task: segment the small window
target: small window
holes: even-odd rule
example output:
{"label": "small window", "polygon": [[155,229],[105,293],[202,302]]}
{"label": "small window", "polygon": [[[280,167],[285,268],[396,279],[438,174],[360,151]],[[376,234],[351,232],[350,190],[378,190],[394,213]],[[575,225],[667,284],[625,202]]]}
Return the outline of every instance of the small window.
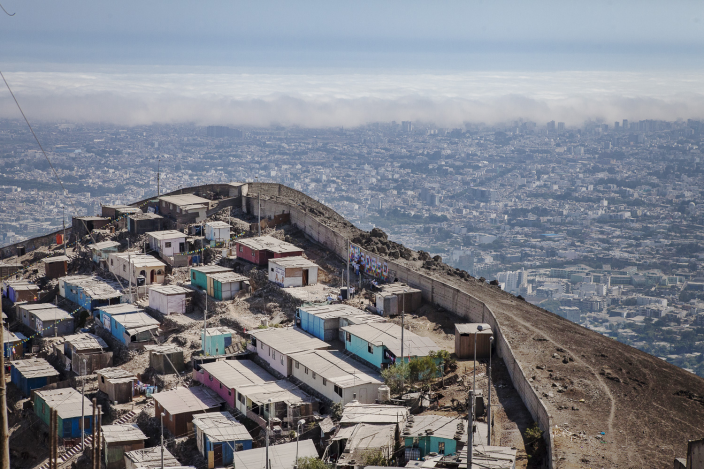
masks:
{"label": "small window", "polygon": [[243,248],[241,245],[239,248],[240,253],[241,252],[243,252]]}
{"label": "small window", "polygon": [[165,242],[165,248],[171,248],[171,242]]}
{"label": "small window", "polygon": [[101,376],[101,382],[104,383],[105,383],[105,379],[104,376]]}
{"label": "small window", "polygon": [[280,355],[280,362],[283,366],[284,362],[284,356],[282,355]]}
{"label": "small window", "polygon": [[324,378],[322,379],[323,385],[324,386],[328,385],[327,384],[327,382],[326,378]]}
{"label": "small window", "polygon": [[295,361],[294,360],[294,365],[296,369],[299,369],[300,365],[299,362]]}
{"label": "small window", "polygon": [[375,353],[374,352],[374,348],[372,344],[368,344],[368,352],[371,354]]}
{"label": "small window", "polygon": [[195,272],[192,272],[192,279],[194,280],[196,279],[196,275]]}
{"label": "small window", "polygon": [[230,389],[228,389],[228,395],[231,396],[232,394],[232,390]]}
{"label": "small window", "polygon": [[126,266],[125,265],[121,266],[123,267],[123,272],[127,271],[126,270]]}
{"label": "small window", "polygon": [[255,253],[253,251],[252,253],[252,257],[254,258],[255,257]]}
{"label": "small window", "polygon": [[439,442],[438,445],[438,453],[440,454],[444,454],[445,452],[445,443],[443,442]]}
{"label": "small window", "polygon": [[261,349],[265,348],[264,347],[264,343],[261,343]]}
{"label": "small window", "polygon": [[222,389],[222,384],[220,381],[219,386],[219,388]]}
{"label": "small window", "polygon": [[312,372],[312,379],[313,379],[315,380],[317,375],[316,374],[315,372]]}
{"label": "small window", "polygon": [[271,271],[272,272],[274,272],[274,268],[272,266]]}
{"label": "small window", "polygon": [[308,368],[306,367],[304,367],[304,373],[307,374],[308,374]]}
{"label": "small window", "polygon": [[238,452],[242,451],[244,450],[243,443],[235,443],[235,451]]}
{"label": "small window", "polygon": [[173,416],[171,413],[169,416],[169,420],[173,421]]}
{"label": "small window", "polygon": [[334,391],[338,396],[342,397],[342,390],[339,386],[335,385],[334,386]]}
{"label": "small window", "polygon": [[348,332],[346,332],[346,340],[347,342],[351,342],[351,334]]}
{"label": "small window", "polygon": [[[111,266],[114,266],[114,259],[109,260],[111,261]],[[74,292],[76,291],[72,290],[73,293],[76,293]]]}
{"label": "small window", "polygon": [[213,379],[213,376],[211,375],[209,375],[209,379],[212,383]]}

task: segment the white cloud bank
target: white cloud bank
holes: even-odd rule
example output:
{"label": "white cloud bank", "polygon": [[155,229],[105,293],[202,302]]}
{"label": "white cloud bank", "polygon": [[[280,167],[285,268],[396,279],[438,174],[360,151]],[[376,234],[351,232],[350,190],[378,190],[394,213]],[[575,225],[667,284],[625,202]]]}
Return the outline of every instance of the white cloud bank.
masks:
{"label": "white cloud bank", "polygon": [[[660,74],[612,72],[501,73],[427,74],[271,74],[211,73],[184,74],[162,73],[96,73],[12,72],[5,74],[29,118],[36,121],[103,122],[127,126],[160,123],[192,123],[242,126],[295,125],[310,127],[344,126],[349,127],[375,122],[408,120],[430,122],[443,127],[457,127],[466,122],[503,122],[521,118],[542,123],[553,120],[577,126],[589,119],[612,123],[617,120],[704,118],[704,73]],[[6,90],[0,93],[0,118],[19,118],[18,112]]]}

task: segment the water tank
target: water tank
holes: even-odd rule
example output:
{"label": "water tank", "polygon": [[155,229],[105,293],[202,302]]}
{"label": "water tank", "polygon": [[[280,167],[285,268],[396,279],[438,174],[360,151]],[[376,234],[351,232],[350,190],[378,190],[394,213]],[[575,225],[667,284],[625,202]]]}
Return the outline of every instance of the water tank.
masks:
{"label": "water tank", "polygon": [[387,385],[383,385],[378,388],[378,399],[380,403],[386,402],[390,401],[390,389]]}

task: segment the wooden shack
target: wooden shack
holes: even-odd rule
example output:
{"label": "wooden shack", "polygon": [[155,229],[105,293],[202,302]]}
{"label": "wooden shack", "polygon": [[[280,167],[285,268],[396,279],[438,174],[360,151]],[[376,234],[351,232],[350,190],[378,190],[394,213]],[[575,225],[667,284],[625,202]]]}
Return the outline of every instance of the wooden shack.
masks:
{"label": "wooden shack", "polygon": [[53,279],[62,277],[66,275],[68,267],[69,257],[62,255],[42,259],[45,270],[45,277],[48,279]]}
{"label": "wooden shack", "polygon": [[120,404],[132,401],[134,394],[134,386],[137,381],[137,377],[132,373],[117,367],[112,368],[105,368],[97,371],[99,390],[108,396],[109,401]]}
{"label": "wooden shack", "polygon": [[[455,324],[455,354],[459,359],[474,358],[475,344],[474,345],[475,333],[476,333],[477,342],[476,347],[477,359],[482,359],[489,358],[492,346],[490,338],[493,334],[490,325],[478,323],[472,323],[468,324]],[[482,330],[478,331],[480,325]]]}
{"label": "wooden shack", "polygon": [[124,453],[137,450],[144,448],[147,437],[139,428],[136,424],[119,424],[117,425],[103,425],[101,429],[102,433],[104,460],[107,469],[123,469],[126,467]]}
{"label": "wooden shack", "polygon": [[415,311],[421,307],[422,303],[422,294],[421,290],[411,287],[403,283],[394,283],[390,284],[385,284],[381,286],[381,290],[376,296],[376,306],[381,315],[386,316],[401,314],[403,312],[407,313]]}
{"label": "wooden shack", "polygon": [[149,366],[155,370],[158,374],[170,374],[178,372],[179,373],[183,372],[185,368],[183,350],[177,346],[164,344],[166,345],[148,345],[144,348],[149,351]]}

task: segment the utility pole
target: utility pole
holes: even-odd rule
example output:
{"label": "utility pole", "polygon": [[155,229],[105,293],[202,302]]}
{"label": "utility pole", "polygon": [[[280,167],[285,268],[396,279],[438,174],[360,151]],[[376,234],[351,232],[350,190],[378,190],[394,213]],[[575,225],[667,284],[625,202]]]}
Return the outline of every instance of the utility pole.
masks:
{"label": "utility pole", "polygon": [[0,469],[10,469],[9,443],[9,432],[7,412],[6,391],[5,366],[4,354],[4,349],[0,356]]}
{"label": "utility pole", "polygon": [[101,405],[98,405],[98,427],[96,433],[97,443],[97,448],[96,469],[101,469],[101,462],[102,440],[101,430],[102,426],[102,410]]}
{"label": "utility pole", "polygon": [[163,421],[164,413],[163,411],[160,415],[161,433],[161,443],[160,447],[161,455],[161,469],[164,469],[164,449],[163,428]]}
{"label": "utility pole", "polygon": [[469,397],[471,402],[470,411],[471,412],[468,418],[468,425],[467,462],[467,469],[472,469],[473,463],[473,441],[474,419],[474,408],[475,402],[474,391],[473,389],[469,391]]}
{"label": "utility pole", "polygon": [[158,160],[157,180],[157,196],[160,196],[160,157]]}
{"label": "utility pole", "polygon": [[66,234],[65,213],[65,205],[62,204],[62,213],[63,233],[64,256],[67,252],[66,241]]}
{"label": "utility pole", "polygon": [[266,433],[265,432],[266,438],[266,456],[265,469],[270,469],[269,456],[269,432],[270,428],[271,408],[271,404],[272,400],[268,398],[268,413]]}
{"label": "utility pole", "polygon": [[258,203],[258,236],[261,236],[261,196],[260,198],[261,193],[261,189],[258,185],[258,177],[259,176],[255,177],[257,182]]}
{"label": "utility pole", "polygon": [[[401,359],[402,365],[405,364],[404,345],[405,318],[405,304],[406,288],[404,291],[402,302],[402,320],[401,343]],[[405,380],[402,372],[402,399],[403,397],[404,387],[405,383],[404,382]]]}
{"label": "utility pole", "polygon": [[92,432],[92,451],[91,455],[92,465],[92,469],[97,469],[96,462],[97,449],[96,448],[96,436],[97,418],[96,414],[97,410],[97,402],[96,398],[93,398],[92,403],[92,413],[93,413],[91,422]]}
{"label": "utility pole", "polygon": [[84,408],[85,392],[84,394],[85,388],[85,376],[87,372],[86,360],[84,357],[83,361],[84,365],[84,369],[82,387],[81,393],[82,397],[81,402],[81,449],[83,452],[85,449],[85,415]]}
{"label": "utility pole", "polygon": [[130,299],[131,303],[134,303],[134,299],[132,291],[132,268],[131,259],[130,242],[128,237],[128,259],[129,277],[129,281]]}
{"label": "utility pole", "polygon": [[347,252],[347,283],[348,299],[349,299],[350,279],[350,249],[351,247],[349,238],[348,237]]}
{"label": "utility pole", "polygon": [[203,313],[203,350],[204,354],[208,354],[206,352],[206,342],[207,334],[206,336],[207,330],[206,332],[207,327],[206,323],[207,315],[207,300],[208,294],[207,290],[207,286],[206,284],[205,299],[205,305]]}
{"label": "utility pole", "polygon": [[492,346],[494,339],[493,334],[490,338],[490,343],[489,364],[487,376],[488,376],[488,412],[487,416],[488,428],[488,440],[487,442],[488,446],[491,446],[492,424],[492,385],[491,366]]}

